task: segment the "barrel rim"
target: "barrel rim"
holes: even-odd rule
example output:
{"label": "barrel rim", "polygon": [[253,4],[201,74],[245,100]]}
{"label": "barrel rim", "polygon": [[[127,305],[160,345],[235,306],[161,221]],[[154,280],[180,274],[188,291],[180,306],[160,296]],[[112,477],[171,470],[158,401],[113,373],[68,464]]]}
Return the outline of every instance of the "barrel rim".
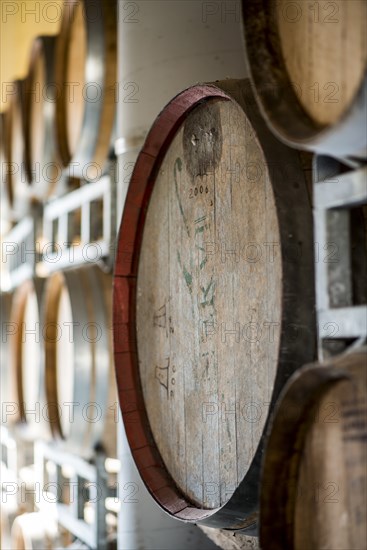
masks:
{"label": "barrel rim", "polygon": [[[114,280],[114,343],[115,365],[120,406],[127,436],[133,456],[142,477],[152,496],[165,511],[177,518],[185,521],[200,522],[213,526],[240,529],[252,526],[257,520],[257,486],[264,435],[260,442],[248,471],[232,496],[222,507],[210,510],[195,507],[178,489],[163,463],[151,432],[140,383],[136,331],[136,286],[140,250],[146,213],[158,170],[174,135],[189,112],[202,102],[210,98],[239,103],[255,130],[265,156],[281,163],[282,157],[295,162],[288,170],[292,182],[299,178],[298,154],[276,141],[267,129],[256,108],[248,81],[227,81],[220,83],[196,85],[180,93],[169,103],[154,122],[136,162],[128,190],[119,233]],[[307,352],[302,350],[299,342],[291,346],[294,356],[284,348],[284,338],[283,329],[280,347],[283,359],[281,371],[277,373],[273,393],[272,403],[287,378],[301,364],[314,358],[315,335],[314,324],[313,260],[313,244],[309,242],[304,251],[306,266],[310,262],[309,270],[283,263],[283,288],[282,305],[288,316],[294,315],[288,296],[285,271],[290,279],[295,278],[307,304],[300,306],[301,313],[295,313],[302,327],[305,321],[311,326],[306,328],[305,337]],[[311,211],[298,215],[289,212],[289,197],[284,194],[279,182],[275,194],[282,206],[277,206],[278,219],[285,218],[286,228],[278,224],[282,248],[288,244],[290,237],[307,238],[307,229],[312,236],[312,224]],[[126,244],[134,248],[126,253]],[[291,186],[291,193],[297,198],[295,190]],[[306,284],[311,289],[307,295]],[[293,235],[289,235],[291,226]]]}
{"label": "barrel rim", "polygon": [[[294,517],[296,490],[296,485],[300,466],[301,452],[305,442],[308,428],[312,425],[317,404],[326,393],[341,383],[352,379],[348,368],[355,365],[359,367],[362,357],[367,365],[367,346],[350,351],[321,363],[313,363],[303,367],[293,375],[282,390],[268,429],[268,436],[262,464],[260,508],[260,545],[266,549],[269,545],[276,550],[283,550],[283,548],[293,548],[293,525],[289,517]],[[362,371],[366,365],[362,365]]]}
{"label": "barrel rim", "polygon": [[[290,81],[281,51],[277,33],[268,33],[267,21],[270,17],[272,9],[271,0],[242,0],[242,21],[247,65],[260,111],[273,133],[282,141],[289,146],[333,156],[367,158],[367,131],[365,122],[367,107],[367,65],[359,86],[350,104],[335,123],[327,125],[318,124],[306,113],[298,99]],[[277,93],[275,99],[273,93],[275,89]]]}

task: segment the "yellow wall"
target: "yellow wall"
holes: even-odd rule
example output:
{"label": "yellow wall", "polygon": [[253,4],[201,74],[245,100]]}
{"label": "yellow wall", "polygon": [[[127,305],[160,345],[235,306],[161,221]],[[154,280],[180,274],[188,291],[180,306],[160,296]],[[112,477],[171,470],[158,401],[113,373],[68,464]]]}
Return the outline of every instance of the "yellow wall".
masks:
{"label": "yellow wall", "polygon": [[26,76],[28,69],[28,63],[32,40],[37,36],[43,34],[56,34],[60,28],[63,0],[0,0],[0,65],[1,95],[0,110],[4,110],[5,104],[4,83]]}

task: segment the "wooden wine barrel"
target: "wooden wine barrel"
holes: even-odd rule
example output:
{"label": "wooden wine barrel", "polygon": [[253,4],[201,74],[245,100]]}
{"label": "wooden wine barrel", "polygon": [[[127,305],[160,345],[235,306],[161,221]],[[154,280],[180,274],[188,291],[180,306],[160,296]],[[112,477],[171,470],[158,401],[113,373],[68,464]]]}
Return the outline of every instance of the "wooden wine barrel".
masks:
{"label": "wooden wine barrel", "polygon": [[300,2],[260,0],[242,0],[246,51],[251,76],[262,111],[271,128],[279,138],[296,147],[341,157],[350,155],[367,158],[367,131],[365,122],[367,115],[367,42],[366,35],[367,3],[363,0],[344,1],[338,0],[330,3]]}
{"label": "wooden wine barrel", "polygon": [[12,210],[11,215],[14,220],[20,219],[29,211],[30,205],[30,196],[28,183],[29,179],[25,154],[25,121],[27,109],[26,103],[27,99],[25,92],[25,80],[17,80],[12,83],[9,93],[9,102],[7,110],[4,137],[6,144],[6,160],[5,173],[8,195]]}
{"label": "wooden wine barrel", "polygon": [[367,446],[366,442],[367,426],[367,349],[365,347],[329,360],[323,364],[309,365],[299,370],[288,383],[280,399],[270,426],[264,461],[261,490],[260,544],[263,548],[307,550],[311,548],[360,549],[365,548],[367,537],[367,481],[366,476]]}
{"label": "wooden wine barrel", "polygon": [[41,435],[46,437],[50,432],[43,416],[45,403],[43,349],[43,332],[41,322],[41,297],[44,285],[44,279],[35,279],[24,282],[15,292],[11,312],[11,367],[12,375],[15,375],[17,400],[19,406],[20,420],[24,422],[29,434],[35,437]]}
{"label": "wooden wine barrel", "polygon": [[56,46],[55,69],[55,77],[57,89],[57,107],[56,128],[58,147],[61,162],[65,166],[73,162],[73,175],[82,178],[95,177],[95,169],[92,176],[88,176],[87,164],[94,163],[102,170],[108,155],[115,116],[117,70],[116,65],[117,20],[116,3],[99,0],[73,0],[65,3],[62,23]]}
{"label": "wooden wine barrel", "polygon": [[112,286],[111,277],[102,272],[98,266],[87,267],[54,274],[49,278],[45,291],[44,303],[46,383],[47,402],[50,409],[50,420],[53,436],[58,439],[63,439],[68,449],[86,457],[92,455],[97,445],[102,445],[108,456],[116,456],[116,393],[113,366],[112,339],[112,317],[111,308]]}
{"label": "wooden wine barrel", "polygon": [[56,185],[61,176],[61,168],[57,161],[56,154],[55,129],[55,100],[57,93],[54,79],[55,47],[56,38],[52,36],[40,36],[35,39],[31,48],[29,71],[26,81],[26,93],[28,97],[28,111],[26,119],[26,132],[25,136],[27,171],[29,175],[30,191],[33,197],[39,200],[44,200],[54,193]]}
{"label": "wooden wine barrel", "polygon": [[263,435],[268,415],[282,386],[294,370],[315,353],[312,224],[304,174],[301,170],[298,153],[282,145],[270,134],[257,111],[249,81],[229,81],[195,86],[179,94],[160,114],[149,133],[132,175],[121,225],[115,269],[114,294],[114,329],[115,363],[120,401],[127,437],[140,474],[152,495],[165,510],[176,518],[221,527],[244,528],[257,522],[257,491]]}
{"label": "wooden wine barrel", "polygon": [[11,532],[11,541],[13,550],[49,550],[60,547],[58,544],[58,529],[56,520],[52,515],[42,512],[34,512],[20,515],[14,520]]}

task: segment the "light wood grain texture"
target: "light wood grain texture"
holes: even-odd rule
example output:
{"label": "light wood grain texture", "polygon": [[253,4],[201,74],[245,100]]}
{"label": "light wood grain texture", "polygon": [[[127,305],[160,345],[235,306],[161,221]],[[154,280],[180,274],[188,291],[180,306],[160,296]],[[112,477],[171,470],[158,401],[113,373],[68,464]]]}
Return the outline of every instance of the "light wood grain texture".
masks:
{"label": "light wood grain texture", "polygon": [[[276,374],[281,316],[281,284],[282,272],[279,246],[275,246],[273,262],[268,261],[265,242],[280,243],[275,203],[264,156],[241,108],[233,102],[217,102],[213,100],[194,110],[177,133],[162,163],[150,203],[145,225],[138,276],[137,327],[140,372],[146,405],[154,437],[168,470],[182,491],[193,501],[208,508],[216,508],[225,502],[246,473],[261,436]],[[269,341],[269,322],[276,326],[273,341]]]}
{"label": "light wood grain texture", "polygon": [[262,482],[261,535],[261,544],[265,549],[271,543],[274,549],[289,547],[299,550],[332,548],[338,550],[349,548],[358,549],[365,548],[367,533],[367,486],[366,471],[367,449],[366,441],[367,427],[367,362],[366,347],[355,352],[333,359],[324,364],[303,368],[292,378],[281,400],[274,420],[266,453],[264,474]]}
{"label": "light wood grain texture", "polygon": [[282,52],[289,78],[295,86],[299,100],[306,112],[319,124],[331,124],[336,122],[350,106],[362,82],[367,65],[367,3],[363,0],[338,0],[331,2],[322,1],[318,2],[311,1],[293,2],[281,0],[275,3],[276,15]]}

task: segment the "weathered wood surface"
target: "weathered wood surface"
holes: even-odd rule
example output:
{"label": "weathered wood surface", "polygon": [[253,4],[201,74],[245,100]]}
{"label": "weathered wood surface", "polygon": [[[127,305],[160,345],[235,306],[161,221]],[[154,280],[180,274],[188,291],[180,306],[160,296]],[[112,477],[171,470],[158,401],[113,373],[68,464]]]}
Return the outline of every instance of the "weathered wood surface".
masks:
{"label": "weathered wood surface", "polygon": [[[137,337],[140,375],[147,412],[155,441],[168,470],[182,492],[200,507],[215,508],[224,503],[247,472],[262,433],[277,371],[282,315],[281,295],[283,274],[279,246],[280,240],[274,195],[262,150],[256,141],[243,111],[237,103],[211,100],[193,110],[176,134],[159,170],[146,218],[137,281]],[[277,243],[272,252],[266,243]]]}
{"label": "weathered wood surface", "polygon": [[11,548],[18,550],[51,550],[59,546],[59,531],[57,523],[55,519],[52,515],[45,512],[33,512],[18,516],[13,523],[11,530]]}
{"label": "weathered wood surface", "polygon": [[[115,272],[114,326],[116,370],[121,404],[128,438],[143,479],[158,501],[171,513],[192,521],[217,513],[217,508],[229,502],[236,490],[235,504],[221,526],[238,526],[256,521],[256,492],[244,490],[248,483],[255,488],[261,451],[260,441],[271,404],[288,376],[304,362],[304,353],[314,359],[313,275],[311,218],[305,180],[297,154],[275,141],[266,129],[257,111],[247,82],[226,81],[215,86],[197,86],[184,92],[171,102],[156,121],[137,162],[128,193],[119,241]],[[248,511],[239,513],[239,499]]]}
{"label": "weathered wood surface", "polygon": [[301,105],[317,124],[333,124],[345,113],[352,102],[362,82],[367,64],[367,3],[363,0],[338,0],[331,2],[315,2],[311,1],[293,2],[281,0],[275,3],[275,24],[278,28],[279,37],[283,56],[288,75],[296,90]]}
{"label": "weathered wood surface", "polygon": [[263,548],[307,550],[311,548],[364,549],[367,537],[367,483],[366,474],[367,452],[366,438],[367,422],[367,360],[366,347],[323,364],[305,367],[295,374],[282,397],[273,421],[265,456],[262,484],[260,541]]}
{"label": "weathered wood surface", "polygon": [[[110,457],[116,456],[116,387],[113,366],[112,343],[112,310],[111,305],[112,283],[111,277],[100,270],[97,265],[88,267],[52,275],[46,286],[44,304],[45,339],[46,385],[47,401],[51,408],[50,420],[52,432],[56,439],[64,439],[66,447],[85,456],[92,456],[95,445],[101,445]],[[70,411],[67,404],[73,402],[78,404]]]}
{"label": "weathered wood surface", "polygon": [[299,1],[242,0],[244,33],[247,59],[251,77],[264,116],[270,128],[282,140],[295,147],[341,158],[351,156],[365,159],[367,155],[366,102],[367,72],[367,3],[361,0],[327,2]]}

